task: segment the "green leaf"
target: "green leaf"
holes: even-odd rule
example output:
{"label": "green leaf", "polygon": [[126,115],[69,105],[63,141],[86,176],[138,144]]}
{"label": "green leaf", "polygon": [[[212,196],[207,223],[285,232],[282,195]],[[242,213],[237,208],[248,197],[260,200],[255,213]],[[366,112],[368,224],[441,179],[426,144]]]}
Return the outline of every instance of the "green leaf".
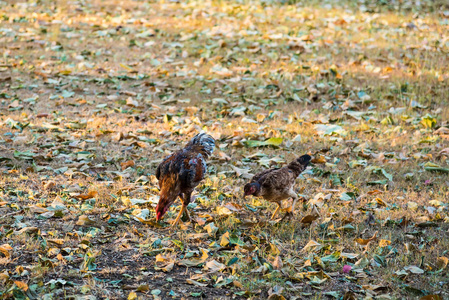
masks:
{"label": "green leaf", "polygon": [[334,291],[328,291],[330,292],[326,292],[322,294],[333,297],[337,299],[340,298],[340,294],[338,292]]}
{"label": "green leaf", "polygon": [[30,151],[21,152],[17,151],[14,151],[14,157],[18,159],[27,160],[32,160],[35,156],[36,154]]}
{"label": "green leaf", "polygon": [[69,98],[75,95],[75,92],[71,91],[70,92],[66,90],[63,90],[62,95],[63,98]]}
{"label": "green leaf", "polygon": [[338,251],[334,252],[333,254],[322,257],[321,258],[322,262],[334,262],[338,261],[338,260],[340,257],[341,253]]}
{"label": "green leaf", "polygon": [[343,201],[350,201],[356,198],[355,195],[355,193],[351,192],[345,192],[340,195],[340,199]]}
{"label": "green leaf", "polygon": [[393,177],[392,175],[388,173],[382,168],[381,171],[384,176],[390,181],[393,181]]}
{"label": "green leaf", "polygon": [[233,257],[232,259],[228,261],[227,266],[230,266],[234,264],[239,261],[239,258],[237,257]]}
{"label": "green leaf", "polygon": [[448,174],[449,173],[449,169],[447,168],[440,167],[439,165],[429,162],[428,161],[425,165],[424,163],[424,169],[427,171],[435,172],[439,172]]}

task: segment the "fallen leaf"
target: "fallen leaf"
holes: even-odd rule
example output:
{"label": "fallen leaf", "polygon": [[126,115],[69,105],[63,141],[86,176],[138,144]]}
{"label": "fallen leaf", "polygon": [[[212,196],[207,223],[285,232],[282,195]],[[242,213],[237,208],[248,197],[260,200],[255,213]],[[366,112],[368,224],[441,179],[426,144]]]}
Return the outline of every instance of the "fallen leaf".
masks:
{"label": "fallen leaf", "polygon": [[377,237],[377,232],[378,234],[377,230],[372,237],[368,239],[364,239],[358,238],[354,240],[359,244],[363,246],[365,246],[370,242],[376,239]]}
{"label": "fallen leaf", "polygon": [[14,282],[22,291],[26,292],[28,290],[28,286],[25,282],[21,281],[14,281]]}
{"label": "fallen leaf", "polygon": [[13,248],[8,244],[4,244],[0,246],[0,252],[7,258],[9,258],[11,255]]}
{"label": "fallen leaf", "polygon": [[132,167],[135,166],[135,162],[132,160],[128,160],[130,161],[123,162],[121,163],[121,167],[122,171],[128,168],[128,167]]}

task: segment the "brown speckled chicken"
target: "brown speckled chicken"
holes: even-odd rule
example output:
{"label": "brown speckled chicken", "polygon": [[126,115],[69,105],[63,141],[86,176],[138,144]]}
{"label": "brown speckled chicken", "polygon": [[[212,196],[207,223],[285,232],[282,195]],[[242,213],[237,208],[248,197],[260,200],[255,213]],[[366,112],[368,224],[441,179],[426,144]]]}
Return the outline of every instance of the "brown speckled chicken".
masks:
{"label": "brown speckled chicken", "polygon": [[297,194],[293,190],[296,178],[305,170],[312,157],[308,155],[304,155],[296,159],[286,166],[282,168],[276,168],[265,170],[255,175],[250,182],[244,186],[244,197],[251,195],[263,198],[268,201],[277,203],[278,206],[270,219],[273,219],[280,208],[281,208],[281,201],[292,197],[293,201],[291,208],[284,217],[292,214],[295,205],[298,198]]}
{"label": "brown speckled chicken", "polygon": [[160,188],[160,198],[156,210],[156,219],[159,221],[177,198],[179,196],[182,202],[182,208],[173,225],[174,226],[178,223],[184,211],[189,219],[190,218],[186,207],[190,203],[191,195],[194,189],[204,177],[206,172],[206,160],[213,152],[215,145],[215,141],[211,135],[201,133],[194,136],[184,148],[164,158],[164,159],[158,167],[156,171],[156,178],[158,179]]}

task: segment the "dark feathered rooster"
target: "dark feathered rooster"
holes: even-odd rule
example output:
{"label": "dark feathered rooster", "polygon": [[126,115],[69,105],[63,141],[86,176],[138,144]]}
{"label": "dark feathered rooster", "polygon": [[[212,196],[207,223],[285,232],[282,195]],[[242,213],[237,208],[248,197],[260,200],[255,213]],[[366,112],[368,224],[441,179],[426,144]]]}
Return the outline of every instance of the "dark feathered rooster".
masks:
{"label": "dark feathered rooster", "polygon": [[159,221],[177,198],[179,196],[182,202],[182,208],[173,225],[174,227],[178,222],[184,212],[190,220],[190,217],[186,208],[190,201],[192,192],[204,177],[206,172],[206,160],[213,152],[215,145],[215,141],[212,136],[201,132],[191,139],[184,148],[164,158],[164,159],[158,167],[156,171],[156,178],[158,179],[160,188],[160,198],[156,210],[156,219]]}
{"label": "dark feathered rooster", "polygon": [[251,195],[262,197],[266,200],[271,202],[275,202],[278,206],[270,219],[273,219],[280,208],[281,208],[281,201],[292,197],[293,201],[291,207],[284,217],[292,214],[295,205],[298,198],[297,194],[293,190],[296,178],[305,170],[311,159],[311,156],[307,155],[303,155],[282,168],[276,168],[265,170],[255,175],[250,182],[244,186],[244,197]]}

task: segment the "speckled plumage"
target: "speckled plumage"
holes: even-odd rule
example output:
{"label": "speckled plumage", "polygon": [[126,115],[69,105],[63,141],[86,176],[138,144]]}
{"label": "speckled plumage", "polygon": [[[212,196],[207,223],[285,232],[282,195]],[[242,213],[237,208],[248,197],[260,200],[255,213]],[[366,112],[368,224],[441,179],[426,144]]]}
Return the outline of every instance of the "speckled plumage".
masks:
{"label": "speckled plumage", "polygon": [[178,196],[182,199],[183,211],[190,202],[191,194],[195,188],[203,179],[207,169],[206,160],[213,152],[215,145],[215,141],[212,136],[201,132],[191,139],[184,148],[164,158],[156,171],[156,178],[158,179],[160,188],[160,198],[156,210],[156,216],[157,220],[161,219],[165,213],[174,202]]}
{"label": "speckled plumage", "polygon": [[[276,168],[265,170],[257,174],[252,178],[251,182],[245,185],[244,190],[244,196],[251,195],[263,198],[268,201],[277,203],[280,207],[281,201],[289,198],[293,198],[292,210],[298,197],[297,196],[293,189],[296,179],[306,168],[311,159],[310,155],[303,155],[286,166],[281,168]],[[272,216],[272,219],[279,208],[279,207]]]}

